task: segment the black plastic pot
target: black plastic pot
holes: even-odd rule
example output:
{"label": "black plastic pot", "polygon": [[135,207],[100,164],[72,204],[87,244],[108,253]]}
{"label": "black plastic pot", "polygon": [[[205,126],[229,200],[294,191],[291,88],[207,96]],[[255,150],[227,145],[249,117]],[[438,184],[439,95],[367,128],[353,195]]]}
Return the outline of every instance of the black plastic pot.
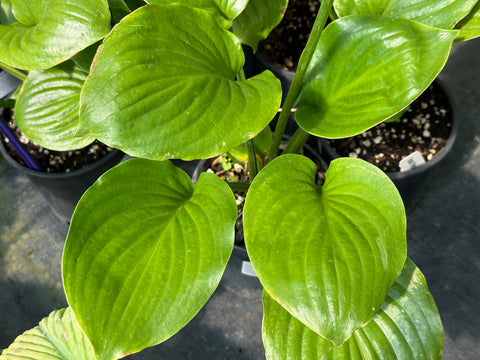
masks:
{"label": "black plastic pot", "polygon": [[[398,172],[388,172],[386,173],[396,186],[404,202],[405,208],[407,213],[411,212],[417,203],[421,195],[423,189],[428,180],[428,176],[435,167],[442,161],[452,148],[457,137],[459,120],[453,98],[446,87],[437,79],[435,81],[444,92],[451,108],[452,118],[452,123],[451,132],[445,147],[430,160],[423,164],[406,171]],[[334,151],[327,140],[322,138],[318,138],[319,146],[322,154],[331,161],[332,160],[340,157],[340,155]]]}
{"label": "black plastic pot", "polygon": [[106,171],[120,162],[124,158],[124,153],[118,150],[113,150],[93,164],[85,168],[72,171],[68,173],[50,173],[32,170],[16,162],[7,152],[2,141],[0,141],[0,152],[5,160],[13,167],[27,176],[35,187],[39,190],[50,205],[55,214],[63,221],[69,222],[77,203],[85,191]]}
{"label": "black plastic pot", "polygon": [[[32,183],[43,195],[50,205],[57,216],[65,222],[69,222],[77,203],[82,195],[97,179],[101,175],[107,170],[119,163],[124,158],[124,153],[118,150],[113,150],[95,163],[85,168],[72,171],[68,173],[50,173],[33,170],[20,164],[11,157],[6,150],[2,141],[0,139],[0,152],[5,160],[12,166],[29,178]],[[21,82],[17,79],[4,71],[0,71],[0,97],[2,98],[12,93],[18,86]]]}

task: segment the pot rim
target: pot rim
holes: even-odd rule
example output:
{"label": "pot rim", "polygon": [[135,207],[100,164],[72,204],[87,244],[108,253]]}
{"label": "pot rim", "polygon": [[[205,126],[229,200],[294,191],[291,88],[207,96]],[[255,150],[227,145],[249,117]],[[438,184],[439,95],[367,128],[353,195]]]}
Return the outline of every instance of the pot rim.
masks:
{"label": "pot rim", "polygon": [[119,150],[114,148],[108,153],[104,156],[91,164],[85,167],[80,169],[76,169],[69,172],[58,172],[54,173],[39,171],[34,170],[22,165],[13,159],[7,152],[3,143],[0,138],[0,152],[5,160],[12,166],[16,169],[24,173],[29,176],[46,179],[66,179],[75,177],[80,176],[93,170],[102,167],[106,163],[110,162],[113,158],[120,158],[124,156],[123,152]]}

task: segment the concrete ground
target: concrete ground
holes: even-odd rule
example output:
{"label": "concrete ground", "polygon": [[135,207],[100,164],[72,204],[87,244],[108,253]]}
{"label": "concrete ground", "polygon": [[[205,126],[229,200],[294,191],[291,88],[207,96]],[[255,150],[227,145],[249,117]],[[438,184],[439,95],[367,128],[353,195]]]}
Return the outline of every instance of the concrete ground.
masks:
{"label": "concrete ground", "polygon": [[[440,77],[450,90],[458,107],[460,122],[459,136],[452,152],[431,175],[416,209],[408,216],[408,233],[409,255],[425,274],[431,291],[437,303],[445,329],[444,360],[480,359],[480,281],[480,156],[480,38],[468,42],[455,45],[450,58]],[[62,288],[60,262],[67,226],[59,221],[41,195],[33,189],[28,179],[2,161],[0,169],[0,349],[8,346],[20,333],[34,326],[53,310],[66,305]],[[184,329],[164,343],[127,358],[132,359],[264,359],[261,337],[261,287],[256,279],[247,277],[240,273],[242,258],[233,256],[219,287],[203,309]]]}

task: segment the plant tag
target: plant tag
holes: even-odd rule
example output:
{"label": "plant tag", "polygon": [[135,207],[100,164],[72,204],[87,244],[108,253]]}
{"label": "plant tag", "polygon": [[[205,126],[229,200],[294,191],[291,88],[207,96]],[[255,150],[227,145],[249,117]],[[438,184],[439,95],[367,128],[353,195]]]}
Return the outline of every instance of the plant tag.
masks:
{"label": "plant tag", "polygon": [[410,170],[425,163],[426,162],[423,156],[419,151],[415,151],[403,159],[399,162],[399,166],[401,171],[405,171]]}
{"label": "plant tag", "polygon": [[242,261],[242,268],[241,270],[242,274],[249,276],[256,277],[258,277],[257,276],[250,262],[246,261]]}

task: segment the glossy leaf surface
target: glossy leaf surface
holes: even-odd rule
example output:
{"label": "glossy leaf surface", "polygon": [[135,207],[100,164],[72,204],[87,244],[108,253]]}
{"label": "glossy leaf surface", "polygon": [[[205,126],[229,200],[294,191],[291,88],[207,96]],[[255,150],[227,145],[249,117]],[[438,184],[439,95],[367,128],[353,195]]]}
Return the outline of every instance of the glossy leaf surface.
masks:
{"label": "glossy leaf surface", "polygon": [[166,340],[193,318],[213,292],[219,282],[233,247],[236,206],[233,194],[227,185],[215,175],[204,173],[200,176],[194,188],[188,175],[167,161],[163,162],[141,159],[133,159],[119,165],[107,172],[84,194],[74,213],[65,246],[63,261],[63,278],[68,301],[76,313],[79,322],[91,341],[100,359],[118,358]]}
{"label": "glossy leaf surface", "polygon": [[49,68],[68,59],[81,50],[104,37],[110,29],[110,14],[107,0],[52,0],[48,1],[38,0],[12,0],[12,11],[17,21],[10,25],[0,25],[0,42],[2,49],[0,53],[0,60],[11,66],[28,70]]}
{"label": "glossy leaf surface", "polygon": [[77,149],[88,145],[95,139],[91,136],[77,137],[75,135],[79,121],[79,102],[81,89],[88,75],[71,62],[67,62],[56,67],[44,70],[31,71],[22,88],[15,107],[15,118],[16,122],[24,134],[34,142],[48,149],[60,151]]}
{"label": "glossy leaf surface", "polygon": [[315,333],[291,315],[267,294],[263,294],[264,309],[263,336],[267,359],[323,360],[388,359],[441,359],[443,343],[443,330],[438,310],[432,297],[428,290],[424,276],[411,260],[407,259],[404,269],[389,291],[386,298],[379,311],[370,322],[353,334],[351,338],[340,347],[335,347],[332,343]]}
{"label": "glossy leaf surface", "polygon": [[468,15],[468,16],[461,20],[457,27],[461,31],[457,37],[456,41],[463,41],[471,39],[480,36],[480,2],[479,1]]}
{"label": "glossy leaf surface", "polygon": [[265,127],[277,112],[281,96],[280,82],[268,71],[244,81],[235,81],[236,74],[241,70],[244,63],[243,51],[240,44],[233,34],[219,27],[212,15],[204,11],[179,5],[150,5],[139,9],[128,16],[111,32],[98,52],[91,73],[82,92],[80,134],[89,133],[109,145],[120,149],[131,155],[153,159],[165,159],[174,158],[191,159],[206,158],[223,153],[253,137]]}
{"label": "glossy leaf surface", "polygon": [[338,15],[341,17],[349,15],[377,15],[414,20],[426,25],[449,30],[453,29],[460,19],[464,18],[471,10],[477,0],[334,0],[334,7]]}
{"label": "glossy leaf surface", "polygon": [[9,348],[4,350],[0,356],[0,360],[69,360],[73,359],[80,360],[93,360],[97,358],[89,341],[78,324],[71,308],[65,308],[51,312],[49,316],[43,319],[36,327],[25,332],[16,338],[15,342],[10,345]]}
{"label": "glossy leaf surface", "polygon": [[[184,5],[196,8],[205,10],[215,15],[220,21],[219,23],[224,25],[228,29],[231,25],[231,21],[237,17],[246,7],[249,0],[183,0],[180,2]],[[176,3],[180,1],[170,0],[151,0],[147,2],[152,4],[165,5]]]}
{"label": "glossy leaf surface", "polygon": [[268,1],[260,0],[250,0],[247,6],[240,16],[233,21],[233,33],[245,44],[249,45],[256,51],[259,42],[267,37],[273,29],[279,24],[282,19],[288,3],[288,0],[272,0]]}
{"label": "glossy leaf surface", "polygon": [[388,290],[400,273],[406,257],[406,221],[401,198],[393,184],[378,168],[358,159],[341,158],[332,162],[326,174],[326,181],[323,186],[315,185],[316,167],[312,161],[299,155],[283,155],[270,162],[257,176],[251,185],[247,196],[244,211],[244,229],[246,246],[253,266],[263,286],[271,296],[311,329],[339,345],[349,338],[352,332],[370,320],[378,310],[384,299]]}
{"label": "glossy leaf surface", "polygon": [[338,138],[356,135],[401,111],[423,92],[439,73],[445,63],[457,32],[436,29],[408,20],[359,15],[342,18],[330,24],[324,31],[317,47],[298,102],[299,108],[295,115],[296,120],[303,129],[314,135],[330,138]]}

